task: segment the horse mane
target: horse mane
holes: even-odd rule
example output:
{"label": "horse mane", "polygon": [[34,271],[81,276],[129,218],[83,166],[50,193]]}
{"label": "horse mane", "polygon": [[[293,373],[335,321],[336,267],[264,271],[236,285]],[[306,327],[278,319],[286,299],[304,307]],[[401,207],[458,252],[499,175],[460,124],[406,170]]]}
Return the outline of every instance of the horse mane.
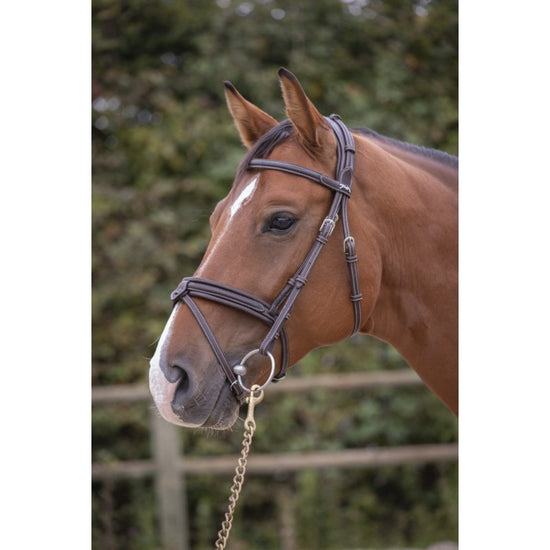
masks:
{"label": "horse mane", "polygon": [[381,135],[371,129],[363,127],[364,128],[353,128],[352,130],[364,135],[375,138],[377,140],[393,145],[411,153],[431,159],[451,167],[458,169],[458,159],[457,157],[446,152],[413,144],[406,142],[400,141],[396,139]]}
{"label": "horse mane", "polygon": [[[247,152],[240,164],[237,173],[237,180],[246,172],[250,160],[256,158],[263,159],[267,158],[274,148],[279,144],[287,139],[294,131],[292,123],[288,120],[284,120],[261,137],[257,141]],[[396,146],[411,153],[431,159],[451,167],[458,169],[458,158],[446,152],[401,141],[380,134],[366,127],[354,128],[352,130],[366,136],[372,137],[377,140]]]}

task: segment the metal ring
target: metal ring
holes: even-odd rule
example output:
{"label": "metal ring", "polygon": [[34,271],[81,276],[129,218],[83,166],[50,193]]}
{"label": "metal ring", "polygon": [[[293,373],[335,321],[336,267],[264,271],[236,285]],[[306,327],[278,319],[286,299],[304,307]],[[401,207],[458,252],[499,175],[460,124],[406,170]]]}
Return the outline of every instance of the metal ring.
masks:
{"label": "metal ring", "polygon": [[[275,373],[275,360],[272,354],[268,350],[264,355],[268,356],[271,362],[271,370],[267,380],[264,384],[259,387],[255,387],[254,391],[260,391],[264,389],[271,381]],[[256,354],[260,353],[260,349],[254,349],[246,354],[243,358],[239,364],[242,365],[249,359]],[[252,393],[252,390],[246,386],[243,382],[241,375],[237,375],[237,379],[239,383],[243,390],[249,393]]]}

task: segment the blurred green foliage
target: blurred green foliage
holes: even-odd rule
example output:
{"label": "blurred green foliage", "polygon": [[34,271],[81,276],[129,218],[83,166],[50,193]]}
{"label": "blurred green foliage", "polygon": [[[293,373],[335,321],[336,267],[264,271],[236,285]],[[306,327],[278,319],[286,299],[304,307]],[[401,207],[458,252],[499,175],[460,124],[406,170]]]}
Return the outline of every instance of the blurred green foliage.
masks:
{"label": "blurred green foliage", "polygon": [[[222,81],[229,78],[245,96],[278,119],[285,118],[276,72],[283,65],[295,73],[322,113],[338,112],[349,126],[365,126],[392,137],[457,153],[457,0],[216,0],[93,0],[93,16],[93,385],[146,382],[150,356],[170,311],[169,294],[183,276],[193,274],[209,241],[208,217],[216,202],[227,194],[243,150],[224,102]],[[436,540],[457,538],[456,465],[430,465],[347,471],[306,471],[280,479],[264,476],[248,479],[232,537],[243,548],[279,548],[276,497],[282,487],[291,487],[299,548],[385,547],[399,545],[425,545]],[[333,393],[314,392],[306,398],[293,396],[267,401],[258,411],[259,434],[254,452],[330,449],[457,441],[456,421],[426,388],[416,387]],[[93,521],[94,548],[161,548],[151,480],[94,484]],[[109,461],[150,457],[147,404],[96,406],[93,413],[94,460]],[[327,349],[314,351],[291,372],[286,383],[291,385],[293,376],[365,369],[403,368],[405,364],[395,351],[379,341],[360,337]],[[211,548],[229,490],[219,477],[198,476],[187,480],[193,549]],[[231,432],[213,435],[182,429],[182,444],[187,454],[200,455],[238,452],[241,437]]]}

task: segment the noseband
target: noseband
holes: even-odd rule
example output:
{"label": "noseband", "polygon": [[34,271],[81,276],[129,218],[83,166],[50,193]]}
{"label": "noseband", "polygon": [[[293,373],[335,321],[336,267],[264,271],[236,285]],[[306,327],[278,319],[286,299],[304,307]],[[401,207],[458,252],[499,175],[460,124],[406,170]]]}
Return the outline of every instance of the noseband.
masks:
{"label": "noseband", "polygon": [[[267,356],[271,363],[271,373],[262,388],[272,380],[277,381],[284,378],[288,367],[289,357],[288,338],[283,324],[289,317],[299,293],[305,284],[322,248],[330,237],[340,216],[344,235],[343,247],[349,272],[351,291],[350,297],[354,312],[354,335],[361,326],[361,300],[355,243],[350,233],[347,209],[353,179],[355,147],[353,137],[338,115],[331,115],[327,120],[335,134],[337,145],[336,179],[332,178],[313,170],[287,162],[256,158],[250,160],[247,170],[276,170],[309,179],[333,191],[334,195],[329,212],[321,224],[316,239],[301,265],[272,303],[266,302],[248,293],[221,283],[198,277],[185,277],[171,295],[173,304],[182,301],[187,305],[199,325],[219,364],[224,372],[239,403],[243,402],[251,390],[244,385],[242,378],[246,373],[245,362],[256,354]],[[193,298],[204,299],[240,310],[255,317],[271,327],[259,347],[246,354],[238,365],[231,367],[214,335],[212,330]],[[282,353],[280,371],[275,377],[275,361],[271,352],[274,342],[280,338]]]}

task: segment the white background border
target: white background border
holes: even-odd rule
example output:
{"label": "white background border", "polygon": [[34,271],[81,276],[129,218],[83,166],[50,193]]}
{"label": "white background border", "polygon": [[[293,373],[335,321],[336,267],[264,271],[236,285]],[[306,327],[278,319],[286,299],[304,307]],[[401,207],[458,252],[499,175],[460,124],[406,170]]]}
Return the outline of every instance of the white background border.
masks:
{"label": "white background border", "polygon": [[[90,239],[91,143],[90,137],[91,61],[91,23],[89,3],[72,1],[11,3],[3,12],[0,25],[2,152],[0,165],[2,264],[0,285],[3,346],[1,415],[2,427],[2,480],[3,528],[0,532],[0,547],[9,548],[53,547],[72,550],[91,546],[90,515],[90,332],[91,262]],[[543,2],[460,2],[460,547],[463,548],[539,548],[548,542],[547,528],[550,461],[548,397],[549,261],[549,128],[548,11]]]}

